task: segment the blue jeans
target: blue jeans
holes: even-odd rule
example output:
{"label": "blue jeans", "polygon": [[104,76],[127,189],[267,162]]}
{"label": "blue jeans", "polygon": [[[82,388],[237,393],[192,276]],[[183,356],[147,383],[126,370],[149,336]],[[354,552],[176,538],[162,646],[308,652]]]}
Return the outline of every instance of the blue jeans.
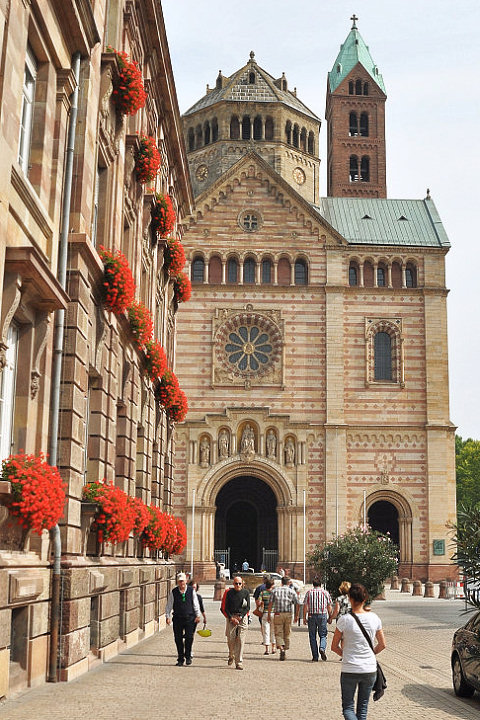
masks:
{"label": "blue jeans", "polygon": [[[324,614],[308,614],[308,628],[310,645],[313,659],[318,661],[319,655],[319,649],[325,651],[327,642],[327,616]],[[317,631],[320,641],[319,645],[317,645]]]}
{"label": "blue jeans", "polygon": [[[341,672],[341,685],[342,705],[343,715],[346,720],[366,720],[369,700],[376,677],[376,672],[370,673],[345,673]],[[355,712],[354,708],[354,697],[358,686],[357,707]]]}

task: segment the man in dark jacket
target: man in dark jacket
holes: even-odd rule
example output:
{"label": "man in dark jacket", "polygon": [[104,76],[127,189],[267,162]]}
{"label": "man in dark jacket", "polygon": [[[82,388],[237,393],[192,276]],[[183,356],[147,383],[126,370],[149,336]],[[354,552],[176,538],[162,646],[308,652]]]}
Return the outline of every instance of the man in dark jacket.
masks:
{"label": "man in dark jacket", "polygon": [[192,659],[191,655],[195,626],[201,620],[201,614],[197,596],[195,591],[192,586],[187,586],[185,573],[177,573],[177,586],[170,593],[167,601],[166,610],[166,623],[170,626],[171,618],[171,614],[173,609],[173,628],[175,641],[177,649],[177,666],[192,665]]}
{"label": "man in dark jacket", "polygon": [[226,618],[226,634],[229,652],[228,665],[232,665],[235,660],[236,669],[243,670],[243,652],[246,632],[248,627],[248,613],[250,609],[250,594],[243,586],[243,582],[240,576],[233,577],[233,588],[227,591],[222,609]]}

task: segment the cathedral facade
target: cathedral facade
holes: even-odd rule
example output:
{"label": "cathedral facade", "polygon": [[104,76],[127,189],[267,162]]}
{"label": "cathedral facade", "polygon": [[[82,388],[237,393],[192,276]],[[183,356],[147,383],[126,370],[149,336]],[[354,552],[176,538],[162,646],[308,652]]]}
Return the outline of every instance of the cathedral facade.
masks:
{"label": "cathedral facade", "polygon": [[192,301],[177,314],[177,373],[189,397],[188,421],[177,428],[175,511],[184,514],[191,539],[189,547],[198,577],[214,578],[216,561],[233,568],[246,560],[256,569],[283,567],[300,576],[305,552],[360,523],[390,534],[399,547],[399,574],[413,578],[436,580],[451,576],[447,522],[455,518],[454,427],[449,420],[445,264],[449,243],[432,198],[409,200],[387,199],[384,107],[386,95],[383,79],[354,22],[328,77],[326,110],[328,137],[327,198],[318,197],[320,119],[289,89],[286,75],[275,78],[258,65],[252,52],[246,65],[227,78],[220,73],[214,86],[182,118],[196,206],[183,240],[193,283]]}

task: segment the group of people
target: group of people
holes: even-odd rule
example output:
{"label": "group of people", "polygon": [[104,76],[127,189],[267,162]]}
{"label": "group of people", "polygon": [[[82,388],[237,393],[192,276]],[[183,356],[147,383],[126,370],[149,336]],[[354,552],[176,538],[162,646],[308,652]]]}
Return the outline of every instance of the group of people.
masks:
{"label": "group of people", "polygon": [[[386,647],[380,618],[367,606],[368,594],[363,584],[344,582],[339,587],[340,594],[333,603],[330,595],[317,578],[313,580],[313,587],[307,591],[302,604],[291,579],[284,575],[278,588],[267,574],[254,592],[255,612],[260,621],[265,655],[274,654],[278,648],[280,661],[285,661],[289,650],[292,620],[303,618],[303,624],[308,626],[309,641],[313,662],[327,661],[327,646],[328,624],[336,619],[336,626],[330,650],[340,656],[342,663],[340,680],[343,716],[347,720],[366,720],[370,695],[375,681],[377,669],[376,655]],[[174,635],[177,649],[177,665],[192,665],[192,644],[196,624],[206,618],[202,600],[198,593],[198,585],[192,581],[188,586],[184,572],[177,575],[177,586],[169,595],[166,610],[167,625],[171,623],[172,610]],[[226,620],[225,632],[228,649],[228,665],[243,671],[243,654],[251,607],[250,594],[239,575],[233,577],[233,586],[225,591],[220,608]]]}

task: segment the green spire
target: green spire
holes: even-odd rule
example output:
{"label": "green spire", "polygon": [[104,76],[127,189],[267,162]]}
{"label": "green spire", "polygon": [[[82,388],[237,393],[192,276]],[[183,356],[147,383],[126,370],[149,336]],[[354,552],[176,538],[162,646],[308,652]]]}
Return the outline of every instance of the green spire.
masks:
{"label": "green spire", "polygon": [[382,76],[373,60],[368,47],[365,43],[358,30],[356,24],[357,18],[354,14],[351,19],[353,23],[349,34],[346,40],[341,47],[338,55],[331,72],[328,73],[329,87],[331,92],[335,91],[348,74],[352,71],[355,66],[360,63],[384,93],[386,92]]}

